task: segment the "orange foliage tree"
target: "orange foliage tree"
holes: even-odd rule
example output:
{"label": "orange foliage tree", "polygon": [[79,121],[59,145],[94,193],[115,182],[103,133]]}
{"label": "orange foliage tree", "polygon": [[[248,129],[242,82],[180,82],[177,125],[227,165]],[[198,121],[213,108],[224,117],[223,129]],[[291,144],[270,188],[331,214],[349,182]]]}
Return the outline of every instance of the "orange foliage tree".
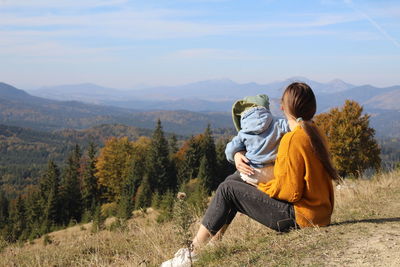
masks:
{"label": "orange foliage tree", "polygon": [[355,101],[347,100],[342,108],[332,108],[329,112],[320,114],[315,117],[314,121],[327,136],[329,147],[333,162],[338,171],[339,175],[343,177],[350,175],[358,177],[365,169],[372,168],[379,169],[381,161],[380,156],[380,149],[374,137],[375,130],[369,126],[369,121],[370,115],[363,114],[363,108]]}

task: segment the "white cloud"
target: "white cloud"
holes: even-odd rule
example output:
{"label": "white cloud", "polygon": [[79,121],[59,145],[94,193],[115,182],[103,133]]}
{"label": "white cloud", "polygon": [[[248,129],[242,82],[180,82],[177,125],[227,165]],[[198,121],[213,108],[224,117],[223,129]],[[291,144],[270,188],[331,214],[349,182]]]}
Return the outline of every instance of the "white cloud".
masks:
{"label": "white cloud", "polygon": [[253,55],[243,51],[239,50],[224,49],[204,48],[197,48],[195,49],[188,49],[180,50],[170,54],[165,57],[167,59],[174,59],[195,60],[193,59],[202,60],[210,60],[208,59],[217,60],[262,60],[263,58],[259,55]]}
{"label": "white cloud", "polygon": [[361,14],[365,19],[389,41],[393,43],[396,46],[400,48],[400,42],[390,34],[373,18],[365,12],[359,8],[355,6],[352,0],[344,0],[345,4],[347,4],[350,8],[354,9],[357,13]]}
{"label": "white cloud", "polygon": [[[128,8],[118,11],[80,15],[59,15],[27,16],[16,13],[10,13],[0,16],[0,23],[3,27],[0,42],[1,54],[16,54],[35,57],[39,55],[51,55],[53,50],[62,55],[70,55],[77,50],[77,54],[90,50],[89,54],[97,53],[104,54],[107,50],[92,49],[91,44],[86,44],[79,40],[83,38],[88,39],[110,40],[117,49],[121,49],[116,40],[123,40],[134,45],[136,40],[158,40],[178,38],[193,38],[205,36],[222,36],[227,35],[238,36],[242,35],[283,36],[334,35],[341,37],[340,33],[324,30],[322,27],[364,19],[361,15],[347,14],[342,15],[334,14],[311,14],[293,15],[286,21],[272,21],[233,23],[229,22],[219,23],[195,22],[181,17],[186,15],[185,11],[163,9],[142,11],[137,11]],[[195,57],[222,58],[227,59],[250,58],[254,56],[242,54],[232,50],[202,49],[191,49],[178,52],[175,56],[182,58]],[[103,46],[101,40],[97,46]],[[47,1],[41,0],[42,5]],[[111,1],[100,1],[106,3]]]}
{"label": "white cloud", "polygon": [[[129,0],[72,0],[68,1],[54,0],[3,0],[0,4],[0,11],[2,6],[11,7],[23,7],[28,9],[32,7],[39,9],[55,8],[62,11],[64,7],[75,8],[102,6],[119,6],[119,10],[104,10],[98,13],[89,13],[81,14],[72,12],[59,15],[53,13],[31,14],[19,13],[19,11],[5,11],[0,18],[0,25],[11,33],[23,32],[29,38],[46,38],[50,40],[61,37],[74,39],[79,37],[120,38],[127,40],[182,38],[188,38],[208,36],[261,34],[278,35],[294,33],[298,37],[302,31],[307,35],[312,31],[323,34],[330,34],[324,27],[364,20],[366,16],[365,12],[338,14],[333,13],[287,14],[284,19],[276,21],[269,20],[261,21],[241,21],[201,22],[193,20],[189,11],[169,9],[140,9],[125,5]],[[373,20],[367,16],[368,20],[387,38],[392,38]],[[350,4],[351,0],[344,0]]]}
{"label": "white cloud", "polygon": [[308,18],[304,23],[304,16],[301,18],[295,17],[290,21],[243,22],[239,23],[235,22],[216,23],[196,22],[179,18],[182,12],[174,10],[166,10],[134,11],[127,9],[126,10],[102,13],[79,15],[65,15],[21,16],[18,14],[6,14],[0,17],[0,25],[14,28],[10,31],[16,32],[34,28],[35,32],[40,35],[41,30],[44,36],[51,36],[50,32],[52,28],[58,31],[57,27],[62,27],[61,31],[67,33],[66,37],[87,36],[91,36],[95,35],[109,37],[118,37],[130,39],[154,39],[196,37],[218,35],[244,34],[271,31],[286,30],[302,28],[316,28],[343,23],[360,20],[360,17],[347,15],[309,14],[304,15]]}
{"label": "white cloud", "polygon": [[112,6],[124,4],[129,2],[129,0],[70,0],[66,1],[60,0],[0,0],[0,7],[15,8],[78,8],[93,7],[108,6]]}

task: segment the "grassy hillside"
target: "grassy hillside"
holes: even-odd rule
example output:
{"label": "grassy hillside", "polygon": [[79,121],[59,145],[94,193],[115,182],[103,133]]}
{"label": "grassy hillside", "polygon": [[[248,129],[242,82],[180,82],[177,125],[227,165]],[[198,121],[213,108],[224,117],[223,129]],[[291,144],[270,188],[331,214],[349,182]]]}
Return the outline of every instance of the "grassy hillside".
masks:
{"label": "grassy hillside", "polygon": [[[336,203],[332,226],[327,227],[296,230],[286,234],[278,234],[244,216],[238,216],[228,230],[222,242],[206,247],[195,266],[400,266],[400,170],[376,176],[369,180],[347,181],[336,188]],[[111,231],[105,230],[92,235],[89,224],[77,226],[49,234],[52,243],[45,246],[42,238],[26,244],[5,247],[1,253],[1,266],[156,266],[173,255],[180,246],[171,223],[159,224],[155,222],[156,212],[150,210],[147,214],[137,213],[133,219],[129,221],[126,227]],[[192,226],[193,232],[197,229],[198,223]]]}

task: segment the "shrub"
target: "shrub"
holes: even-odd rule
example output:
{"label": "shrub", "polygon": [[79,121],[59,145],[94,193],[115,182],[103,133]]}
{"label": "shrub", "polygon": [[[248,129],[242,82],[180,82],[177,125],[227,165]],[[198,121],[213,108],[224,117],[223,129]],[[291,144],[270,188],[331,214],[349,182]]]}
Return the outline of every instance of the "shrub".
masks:
{"label": "shrub", "polygon": [[45,236],[44,234],[43,241],[43,245],[46,246],[52,243],[53,242],[51,238],[47,233]]}

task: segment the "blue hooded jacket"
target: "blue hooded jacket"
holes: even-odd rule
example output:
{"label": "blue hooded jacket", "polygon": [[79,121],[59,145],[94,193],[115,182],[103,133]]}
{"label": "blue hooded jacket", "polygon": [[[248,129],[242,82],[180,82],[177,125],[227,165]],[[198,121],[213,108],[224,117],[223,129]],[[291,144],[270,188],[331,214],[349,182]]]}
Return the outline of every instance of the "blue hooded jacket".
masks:
{"label": "blue hooded jacket", "polygon": [[241,129],[235,137],[227,144],[225,152],[228,161],[234,164],[234,156],[237,151],[246,151],[245,157],[250,160],[250,166],[257,168],[261,168],[268,165],[273,164],[276,158],[277,150],[281,139],[284,134],[290,131],[287,121],[283,119],[278,119],[273,116],[267,108],[258,106],[251,108],[243,113],[240,121]]}

